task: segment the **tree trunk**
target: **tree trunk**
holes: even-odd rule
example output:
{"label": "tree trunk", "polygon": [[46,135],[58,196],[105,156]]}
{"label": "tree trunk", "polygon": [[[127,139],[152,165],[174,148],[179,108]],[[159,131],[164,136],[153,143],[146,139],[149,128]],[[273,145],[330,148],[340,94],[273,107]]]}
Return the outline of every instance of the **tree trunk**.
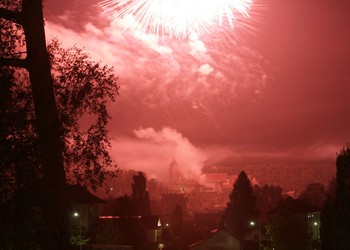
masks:
{"label": "tree trunk", "polygon": [[66,181],[62,153],[63,145],[61,139],[60,123],[54,97],[53,80],[51,75],[49,59],[46,48],[43,14],[41,0],[22,0],[22,7],[23,28],[25,33],[27,50],[27,69],[29,72],[35,110],[37,131],[38,131],[41,161],[43,169],[43,188],[44,196],[43,208],[46,227],[43,231],[44,235],[44,239],[42,239],[42,249],[61,250],[68,249],[69,245],[68,235],[66,187]]}

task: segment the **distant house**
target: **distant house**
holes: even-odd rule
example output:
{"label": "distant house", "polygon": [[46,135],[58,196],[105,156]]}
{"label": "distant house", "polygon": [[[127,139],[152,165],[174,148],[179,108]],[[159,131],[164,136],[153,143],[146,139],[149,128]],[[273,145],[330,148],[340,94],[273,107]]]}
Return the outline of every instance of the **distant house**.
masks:
{"label": "distant house", "polygon": [[244,235],[243,238],[246,241],[259,241],[259,239],[262,243],[264,241],[268,242],[272,240],[266,235],[266,231],[263,226],[262,226],[259,233],[259,228],[255,228]]}
{"label": "distant house", "polygon": [[186,193],[190,193],[194,191],[200,192],[200,185],[196,180],[190,179],[183,179],[180,181],[169,182],[168,186],[171,191],[171,192],[184,194]]}
{"label": "distant house", "polygon": [[98,221],[99,215],[99,204],[106,202],[99,198],[88,191],[85,187],[78,185],[68,185],[68,196],[72,205],[69,216],[71,223],[73,231],[81,233],[90,235],[94,233],[97,228]]}
{"label": "distant house", "polygon": [[211,230],[213,228],[217,228],[217,227],[222,216],[222,213],[217,212],[214,212],[210,213],[198,213],[194,214],[194,224],[199,227],[204,228],[210,229]]}
{"label": "distant house", "polygon": [[229,179],[229,177],[227,173],[206,173],[204,176],[204,186],[202,187],[202,191],[206,191],[217,192],[222,193],[226,186],[230,186]]}
{"label": "distant house", "polygon": [[261,246],[266,246],[271,245],[272,241],[271,240],[267,235],[267,233],[265,228],[262,224],[261,226],[257,226],[253,229],[247,233],[243,236],[244,244],[245,248],[250,249],[257,249],[260,243]]}
{"label": "distant house", "polygon": [[[212,173],[205,173],[203,176],[203,181],[204,187],[202,187],[202,190],[215,192],[219,193],[232,190],[232,187],[236,181],[239,175],[220,172],[214,172]],[[251,175],[248,175],[248,179],[249,179],[252,185],[252,186],[259,185],[259,183],[256,178]]]}
{"label": "distant house", "polygon": [[239,237],[235,236],[227,231],[223,229],[215,231],[211,236],[207,238],[193,244],[188,247],[188,250],[240,250],[241,248],[241,240],[239,240]]}

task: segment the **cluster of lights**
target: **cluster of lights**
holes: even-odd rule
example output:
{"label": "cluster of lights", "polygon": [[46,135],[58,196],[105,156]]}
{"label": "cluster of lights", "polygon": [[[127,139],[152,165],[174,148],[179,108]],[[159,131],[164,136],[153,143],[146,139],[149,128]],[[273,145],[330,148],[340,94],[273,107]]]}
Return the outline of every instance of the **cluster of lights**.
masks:
{"label": "cluster of lights", "polygon": [[227,22],[232,28],[238,15],[249,17],[248,12],[252,4],[252,0],[102,0],[99,4],[103,11],[103,13],[108,15],[110,20],[123,20],[126,29],[136,25],[136,29],[142,32],[158,35],[169,35],[170,37],[185,38],[194,33],[201,34],[209,31],[210,27],[214,25],[222,25]]}

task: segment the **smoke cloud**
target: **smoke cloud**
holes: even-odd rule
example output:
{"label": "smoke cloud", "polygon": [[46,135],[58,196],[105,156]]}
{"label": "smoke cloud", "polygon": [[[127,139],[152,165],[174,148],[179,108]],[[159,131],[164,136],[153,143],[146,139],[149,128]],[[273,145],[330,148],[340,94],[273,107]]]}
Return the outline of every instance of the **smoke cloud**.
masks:
{"label": "smoke cloud", "polygon": [[160,130],[157,130],[151,127],[145,128],[141,128],[133,130],[135,137],[125,137],[113,143],[113,154],[116,158],[118,164],[121,169],[135,169],[147,172],[148,176],[168,181],[169,167],[170,162],[174,159],[177,161],[179,168],[185,178],[189,178],[198,179],[201,174],[202,167],[206,158],[205,154],[202,149],[195,146],[184,136],[176,130],[169,127],[165,127]]}

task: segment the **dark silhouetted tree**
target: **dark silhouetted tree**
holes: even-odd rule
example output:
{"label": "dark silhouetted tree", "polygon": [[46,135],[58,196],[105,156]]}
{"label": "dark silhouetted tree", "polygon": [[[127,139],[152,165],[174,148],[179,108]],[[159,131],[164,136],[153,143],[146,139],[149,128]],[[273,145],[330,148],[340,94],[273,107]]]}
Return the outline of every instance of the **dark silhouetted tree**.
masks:
{"label": "dark silhouetted tree", "polygon": [[146,186],[147,182],[146,178],[142,172],[137,173],[139,174],[133,176],[132,191],[132,195],[131,197],[133,201],[136,206],[138,214],[141,215],[149,215],[151,214],[150,205],[150,197],[148,191],[146,190]]}
{"label": "dark silhouetted tree", "polygon": [[125,216],[151,215],[149,192],[146,189],[147,182],[146,178],[142,172],[138,172],[138,174],[133,176],[132,191],[132,195],[130,196],[125,194],[125,195],[118,197],[115,201],[115,209],[114,213],[118,215]]}
{"label": "dark silhouetted tree", "polygon": [[[39,222],[30,225],[29,221],[34,222],[31,218],[34,218],[32,208],[39,194],[34,194],[33,187],[39,183],[41,174],[38,170],[38,157],[34,159],[33,155],[38,155],[38,147],[33,145],[38,137],[30,138],[26,135],[33,132],[33,127],[27,124],[35,117],[29,118],[26,113],[32,111],[32,104],[25,101],[19,101],[28,86],[23,81],[18,83],[13,75],[14,71],[13,69],[3,67],[0,76],[1,82],[0,86],[1,98],[0,113],[2,118],[0,122],[0,138],[1,142],[0,149],[0,164],[1,168],[0,175],[0,182],[1,204],[3,211],[6,215],[6,220],[1,219],[4,223],[0,223],[0,227],[7,233],[0,236],[5,238],[0,240],[0,248],[3,248],[2,244],[6,242],[11,242],[19,248],[24,247],[28,248],[40,244],[37,240],[37,226]],[[23,91],[15,91],[13,87],[17,84],[21,84]],[[22,126],[22,130],[17,130],[18,125]],[[12,240],[14,236],[17,240]]]}
{"label": "dark silhouetted tree", "polygon": [[228,229],[235,233],[239,234],[241,236],[250,230],[250,221],[257,221],[258,212],[256,209],[256,200],[250,180],[248,178],[246,173],[243,170],[239,175],[234,185],[233,184],[233,189],[229,195],[229,202],[228,202],[224,212],[223,219],[224,223],[227,225]]}
{"label": "dark silhouetted tree", "polygon": [[161,229],[161,241],[165,243],[165,245],[170,245],[174,240],[174,236],[170,226],[168,225],[164,225]]}
{"label": "dark silhouetted tree", "polygon": [[331,196],[327,197],[325,204],[321,213],[321,223],[325,223],[321,227],[321,237],[322,249],[332,249],[341,250],[350,249],[350,209],[350,146],[349,144],[338,153],[336,161],[336,181],[335,196],[333,199]]}
{"label": "dark silhouetted tree", "polygon": [[117,215],[122,216],[134,216],[138,215],[138,211],[136,205],[134,201],[130,196],[124,195],[125,196],[118,197],[115,201],[115,209],[114,213]]}
{"label": "dark silhouetted tree", "polygon": [[[61,128],[54,97],[53,85],[48,54],[46,50],[46,45],[44,28],[44,24],[41,0],[22,0],[21,4],[16,1],[8,3],[1,4],[0,13],[0,17],[12,22],[16,26],[22,26],[25,36],[26,58],[22,59],[17,56],[4,57],[0,58],[0,65],[25,68],[29,72],[30,83],[34,104],[36,127],[40,156],[40,161],[42,168],[42,181],[44,196],[44,207],[45,228],[40,244],[43,249],[67,249],[69,243],[67,218],[66,184],[62,153]],[[21,243],[16,241],[19,249]],[[5,41],[17,40],[13,38]],[[19,44],[24,41],[18,40]]]}
{"label": "dark silhouetted tree", "polygon": [[330,237],[331,233],[334,229],[334,222],[333,224],[334,216],[334,204],[336,193],[336,182],[334,177],[329,183],[328,187],[327,188],[325,200],[323,204],[320,216],[320,227],[321,249],[324,250],[330,250],[332,249],[330,245]]}
{"label": "dark silhouetted tree", "polygon": [[304,200],[295,199],[288,197],[280,202],[277,207],[273,210],[269,212],[267,228],[268,235],[272,238],[273,244],[276,249],[283,250],[291,250],[310,249],[311,245],[311,236],[308,232],[307,218],[307,214],[312,211],[313,211],[314,207],[309,204]]}
{"label": "dark silhouetted tree", "polygon": [[321,249],[324,250],[332,250],[331,243],[331,232],[335,231],[333,220],[335,217],[334,210],[335,212],[334,204],[334,200],[327,196],[323,205],[320,217],[320,222],[321,224],[320,229]]}
{"label": "dark silhouetted tree", "polygon": [[120,216],[117,222],[117,225],[124,239],[124,243],[132,246],[137,247],[141,244],[144,243],[147,238],[146,232],[141,222],[141,219],[139,215],[137,207],[133,198],[127,195],[122,195],[124,196],[118,197],[115,201],[115,210],[113,214]]}
{"label": "dark silhouetted tree", "polygon": [[300,193],[299,199],[304,199],[309,203],[316,207],[321,208],[325,199],[326,192],[325,187],[323,184],[319,183],[311,183],[307,185],[305,190]]}
{"label": "dark silhouetted tree", "polygon": [[142,218],[139,216],[151,215],[149,194],[146,188],[147,180],[142,172],[138,172],[138,174],[133,176],[132,191],[132,196],[124,195],[117,198],[115,202],[115,214],[123,217],[118,220],[118,225],[122,233],[125,240],[125,243],[133,246],[137,249],[143,249],[143,245],[146,241],[147,237],[146,232],[141,222]]}
{"label": "dark silhouetted tree", "polygon": [[257,201],[256,206],[259,212],[259,218],[260,222],[266,222],[266,213],[275,208],[277,205],[282,199],[282,188],[279,186],[275,186],[266,184],[263,186],[254,185],[254,193],[257,199]]}
{"label": "dark silhouetted tree", "polygon": [[[112,168],[112,163],[109,152],[110,143],[106,127],[110,117],[107,108],[107,103],[115,101],[115,97],[118,92],[118,88],[116,84],[116,78],[113,73],[113,69],[92,61],[87,53],[76,47],[66,49],[62,48],[57,40],[52,40],[48,47],[53,74],[55,97],[62,126],[63,149],[64,163],[68,181],[85,185],[95,188],[103,183],[106,176],[113,172],[106,170]],[[2,164],[8,169],[21,164],[22,157],[26,166],[16,167],[18,176],[21,170],[27,168],[36,172],[26,179],[16,179],[17,184],[26,182],[33,177],[42,175],[38,166],[38,150],[29,150],[29,148],[37,148],[38,146],[33,108],[32,97],[26,75],[17,70],[14,74],[19,75],[11,82],[4,108],[4,114],[5,120],[3,125],[12,128],[7,133],[6,141],[9,145],[0,153],[6,157]],[[81,119],[85,119],[84,126],[81,126]],[[20,148],[24,148],[21,152],[17,152]],[[22,155],[21,159],[17,155]]]}
{"label": "dark silhouetted tree", "polygon": [[182,236],[182,227],[183,219],[182,206],[178,205],[177,204],[171,216],[171,225],[173,230],[173,234],[176,236]]}
{"label": "dark silhouetted tree", "polygon": [[[66,249],[68,240],[66,224],[67,204],[65,191],[66,175],[71,181],[95,187],[101,184],[107,172],[105,168],[112,165],[108,152],[109,143],[106,127],[109,116],[106,107],[107,101],[112,100],[117,92],[116,79],[113,74],[113,69],[91,61],[86,53],[76,47],[69,49],[62,49],[57,41],[52,41],[46,52],[41,1],[14,1],[1,1],[0,10],[1,26],[0,63],[1,94],[2,104],[0,110],[2,117],[0,125],[1,157],[0,189],[2,194],[1,201],[6,201],[6,208],[15,206],[15,235],[17,248],[30,248],[28,244],[35,246],[39,244],[43,248],[58,249]],[[33,208],[44,204],[44,217],[34,221]],[[85,115],[89,116],[92,125],[85,132],[80,128],[80,119],[86,119]]]}
{"label": "dark silhouetted tree", "polygon": [[[115,98],[118,93],[117,79],[113,68],[93,61],[88,54],[81,49],[75,46],[67,49],[61,47],[58,41],[55,39],[48,45],[53,73],[55,96],[61,121],[64,141],[64,162],[68,180],[74,182],[95,188],[101,185],[108,175],[115,176],[112,170],[113,164],[109,153],[110,145],[110,139],[108,135],[107,125],[110,118],[110,115],[107,108],[107,104],[115,101]],[[84,129],[80,124],[82,119],[85,119]]]}
{"label": "dark silhouetted tree", "polygon": [[139,218],[136,216],[137,217],[122,218],[119,220],[118,225],[119,229],[122,234],[125,241],[125,244],[129,245],[134,246],[134,249],[138,249],[141,245],[145,243],[147,239],[147,235],[146,231],[141,222]]}
{"label": "dark silhouetted tree", "polygon": [[187,202],[188,200],[186,196],[182,194],[174,193],[166,193],[162,195],[161,201],[161,205],[164,214],[172,214],[175,210],[177,206],[180,206],[182,210],[182,214],[186,214],[187,210]]}
{"label": "dark silhouetted tree", "polygon": [[116,245],[123,245],[125,242],[124,237],[121,232],[117,223],[113,220],[105,220],[100,223],[100,226],[96,235],[92,241],[93,242],[97,244]]}

